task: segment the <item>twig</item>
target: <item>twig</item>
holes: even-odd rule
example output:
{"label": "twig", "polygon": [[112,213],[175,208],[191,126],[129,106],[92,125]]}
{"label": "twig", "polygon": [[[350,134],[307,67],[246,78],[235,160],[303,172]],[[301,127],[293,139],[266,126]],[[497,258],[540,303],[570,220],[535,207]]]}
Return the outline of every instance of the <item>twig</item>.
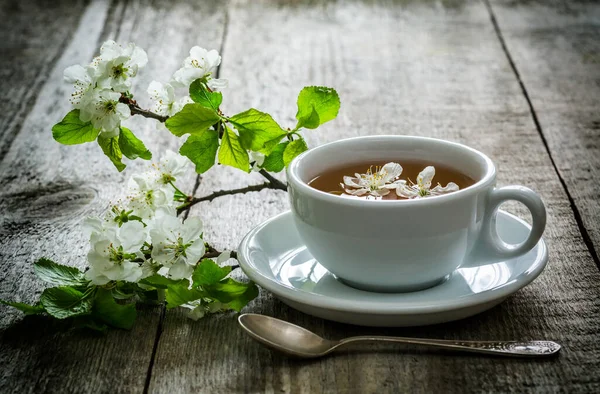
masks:
{"label": "twig", "polygon": [[277,179],[270,174],[266,171],[266,170],[262,169],[258,172],[271,183],[273,189],[287,191],[287,185]]}
{"label": "twig", "polygon": [[140,115],[149,118],[155,119],[159,121],[164,123],[168,118],[168,116],[163,116],[155,113],[148,110],[145,110],[138,106],[137,102],[133,99],[122,94],[120,98],[119,97],[119,102],[123,103],[128,105],[130,109],[132,115]]}
{"label": "twig", "polygon": [[129,103],[129,107],[132,115],[141,115],[147,118],[152,118],[164,123],[168,118],[168,116],[163,116],[141,108],[136,105],[130,104]]}
{"label": "twig", "polygon": [[211,201],[219,197],[227,195],[242,194],[250,192],[254,192],[259,191],[265,189],[278,189],[280,188],[270,182],[266,182],[258,185],[251,185],[243,188],[227,190],[220,190],[206,196],[200,197],[196,197],[192,198],[187,202],[181,206],[177,208],[178,213],[198,203],[207,201]]}

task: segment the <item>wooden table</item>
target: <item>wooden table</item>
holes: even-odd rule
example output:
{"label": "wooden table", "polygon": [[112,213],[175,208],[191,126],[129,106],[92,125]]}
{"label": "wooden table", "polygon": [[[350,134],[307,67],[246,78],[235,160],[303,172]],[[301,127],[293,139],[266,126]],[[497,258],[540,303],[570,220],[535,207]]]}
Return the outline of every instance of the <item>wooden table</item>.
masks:
{"label": "wooden table", "polygon": [[[71,148],[54,143],[49,129],[68,111],[70,87],[62,82],[62,71],[68,65],[88,62],[104,40],[133,41],[147,50],[150,60],[133,89],[147,104],[146,87],[152,79],[166,80],[193,45],[219,49],[224,59],[218,75],[231,81],[223,104],[229,114],[252,106],[271,113],[283,124],[294,124],[296,93],[307,84],[335,86],[343,102],[339,118],[320,129],[306,133],[312,146],[346,137],[386,133],[430,136],[465,143],[488,154],[499,165],[499,185],[524,184],[542,194],[550,214],[544,237],[551,253],[548,268],[535,282],[488,312],[461,321],[429,327],[388,329],[361,328],[317,319],[289,308],[264,290],[245,310],[283,318],[333,338],[365,333],[475,340],[553,339],[565,346],[559,357],[551,360],[504,359],[395,348],[387,351],[344,352],[318,361],[296,361],[268,351],[241,333],[233,313],[193,322],[180,310],[165,311],[161,306],[141,308],[133,331],[114,330],[103,336],[83,331],[64,331],[64,326],[44,317],[23,318],[19,312],[0,305],[0,392],[203,392],[344,392],[355,393],[416,392],[600,392],[600,176],[600,5],[591,2],[506,0],[310,1],[52,1],[44,2],[5,0],[0,6],[0,112],[0,298],[33,302],[44,287],[33,275],[32,262],[42,256],[83,268],[88,245],[80,231],[83,216],[100,212],[124,193],[124,181],[146,163],[135,162],[119,175],[94,143]],[[235,248],[245,233],[260,222],[289,208],[285,192],[267,190],[222,198],[195,206],[190,213],[206,221],[206,237],[220,248]],[[190,172],[184,184],[197,195],[262,181],[258,176],[247,177],[236,169],[218,167],[199,177]],[[181,143],[146,119],[136,117],[129,122],[156,155]],[[508,210],[527,217],[524,207],[509,205]]]}

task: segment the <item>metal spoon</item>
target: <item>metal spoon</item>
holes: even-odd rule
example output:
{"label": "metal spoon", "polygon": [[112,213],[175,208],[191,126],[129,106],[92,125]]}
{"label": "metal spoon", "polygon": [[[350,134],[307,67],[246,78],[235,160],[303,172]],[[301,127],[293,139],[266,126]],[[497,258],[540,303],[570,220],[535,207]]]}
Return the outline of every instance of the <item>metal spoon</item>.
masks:
{"label": "metal spoon", "polygon": [[240,325],[250,336],[269,347],[294,356],[305,358],[311,358],[322,357],[347,344],[359,342],[392,342],[415,345],[422,345],[431,347],[469,352],[500,355],[505,356],[543,357],[553,355],[559,352],[561,346],[553,341],[463,341],[377,336],[357,336],[335,341],[325,339],[306,329],[282,320],[260,314],[241,314],[238,319]]}

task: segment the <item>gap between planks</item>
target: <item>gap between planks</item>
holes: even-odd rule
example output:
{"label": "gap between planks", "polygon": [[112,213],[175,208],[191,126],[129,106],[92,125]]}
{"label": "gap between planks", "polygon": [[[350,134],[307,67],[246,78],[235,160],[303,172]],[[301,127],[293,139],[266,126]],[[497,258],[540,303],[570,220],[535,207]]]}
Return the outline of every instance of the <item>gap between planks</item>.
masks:
{"label": "gap between planks", "polygon": [[505,40],[496,18],[492,7],[489,0],[482,0],[486,7],[491,21],[499,41],[514,74],[520,86],[521,90],[528,105],[530,113],[538,133],[551,162],[553,168],[567,197],[582,238],[588,250],[598,269],[600,270],[600,259],[596,251],[591,238],[583,222],[582,217],[565,181],[560,173],[550,149],[546,138],[544,134],[536,112],[527,90],[515,63],[509,51]]}
{"label": "gap between planks", "polygon": [[[166,311],[166,306],[163,304],[160,315],[153,348],[145,382],[143,393],[145,394],[149,393],[152,378],[152,374],[155,362],[156,355],[162,334]],[[221,57],[221,64],[216,68],[215,77],[219,78],[224,57],[223,56],[229,25],[229,11],[228,7],[225,7],[224,16],[224,25],[219,50],[219,54]],[[192,190],[192,196],[195,196],[202,180],[202,174],[197,174],[195,184]],[[184,221],[189,217],[191,206],[188,206],[184,211]]]}

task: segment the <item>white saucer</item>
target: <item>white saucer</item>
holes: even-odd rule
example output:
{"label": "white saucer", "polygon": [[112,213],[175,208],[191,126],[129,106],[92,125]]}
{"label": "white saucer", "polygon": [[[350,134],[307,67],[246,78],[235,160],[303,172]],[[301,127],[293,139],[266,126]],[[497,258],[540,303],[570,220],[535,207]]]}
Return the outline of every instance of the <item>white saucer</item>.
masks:
{"label": "white saucer", "polygon": [[[505,261],[484,261],[468,264],[456,270],[447,281],[435,287],[417,292],[392,294],[368,292],[349,287],[339,281],[313,258],[301,241],[293,223],[291,212],[288,211],[268,220],[249,232],[241,243],[238,252],[239,263],[246,274],[259,285],[273,293],[286,304],[305,313],[329,320],[365,326],[412,326],[433,324],[456,320],[477,314],[495,306],[532,281],[543,271],[548,259],[547,248],[543,239],[526,255]],[[504,211],[499,211],[497,219],[498,234],[507,242],[516,243],[524,241],[531,227],[520,219]]]}

